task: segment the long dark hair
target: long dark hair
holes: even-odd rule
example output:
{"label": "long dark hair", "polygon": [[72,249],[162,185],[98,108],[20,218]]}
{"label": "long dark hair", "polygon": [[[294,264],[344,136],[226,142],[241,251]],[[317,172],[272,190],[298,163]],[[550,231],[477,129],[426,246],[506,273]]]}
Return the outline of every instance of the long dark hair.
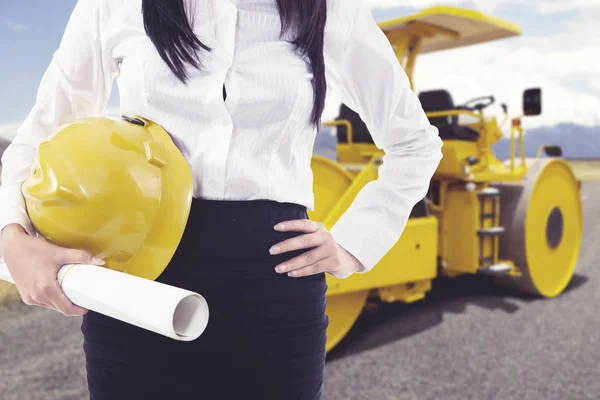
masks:
{"label": "long dark hair", "polygon": [[[186,14],[184,0],[143,0],[142,7],[145,31],[152,41],[161,57],[181,82],[186,83],[188,79],[186,64],[190,65],[195,68],[202,69],[202,64],[200,54],[201,50],[211,51],[194,33]],[[290,29],[297,28],[297,36],[292,42],[303,56],[307,57],[310,62],[313,71],[314,105],[311,117],[311,123],[318,127],[324,107],[326,92],[326,84],[324,58],[323,52],[324,32],[327,11],[326,0],[276,0],[281,20],[281,37]],[[294,19],[295,14],[298,18]]]}

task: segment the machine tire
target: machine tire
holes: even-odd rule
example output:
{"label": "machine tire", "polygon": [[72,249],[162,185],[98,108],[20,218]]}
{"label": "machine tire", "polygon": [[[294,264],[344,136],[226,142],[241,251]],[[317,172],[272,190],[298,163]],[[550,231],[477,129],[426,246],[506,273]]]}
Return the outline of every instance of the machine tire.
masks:
{"label": "machine tire", "polygon": [[522,182],[494,184],[501,192],[500,222],[506,229],[500,240],[499,253],[500,259],[513,261],[523,274],[519,277],[505,276],[499,278],[500,282],[512,288],[542,297],[554,297],[562,293],[569,283],[574,272],[579,254],[582,236],[583,219],[582,204],[577,180],[569,164],[559,158],[546,158],[533,160]]}
{"label": "machine tire", "polygon": [[[311,165],[314,178],[313,187],[315,207],[314,211],[309,211],[309,219],[316,221],[322,221],[336,204],[342,195],[352,183],[353,177],[339,165],[332,161],[317,155],[313,155]],[[357,320],[366,302],[368,291],[357,291],[333,295],[327,295],[327,304],[326,311],[329,321],[327,332],[326,352],[328,352],[342,340]],[[333,286],[334,277],[327,275],[328,285]]]}

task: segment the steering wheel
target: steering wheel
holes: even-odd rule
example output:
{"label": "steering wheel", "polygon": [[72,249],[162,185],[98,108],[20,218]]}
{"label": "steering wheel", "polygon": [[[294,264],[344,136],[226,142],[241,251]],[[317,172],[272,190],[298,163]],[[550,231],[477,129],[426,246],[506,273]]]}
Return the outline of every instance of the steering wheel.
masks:
{"label": "steering wheel", "polygon": [[[458,109],[463,109],[473,111],[480,111],[488,107],[493,104],[494,104],[495,100],[494,96],[481,96],[483,97],[478,97],[470,100],[466,102],[462,105],[455,107]],[[476,103],[475,105],[471,106],[468,105],[472,103]]]}

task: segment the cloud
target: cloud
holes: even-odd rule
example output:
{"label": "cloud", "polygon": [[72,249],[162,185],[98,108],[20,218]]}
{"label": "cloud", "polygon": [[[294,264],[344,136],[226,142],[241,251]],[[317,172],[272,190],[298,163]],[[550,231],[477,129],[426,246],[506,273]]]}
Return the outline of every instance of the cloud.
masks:
{"label": "cloud", "polygon": [[[541,87],[543,91],[543,115],[525,119],[525,127],[548,126],[563,122],[570,122],[590,126],[600,125],[600,70],[597,66],[600,61],[600,42],[587,39],[600,37],[600,27],[597,22],[600,17],[600,1],[574,0],[569,1],[549,0],[527,2],[520,0],[477,0],[472,8],[487,12],[486,8],[509,7],[501,13],[490,13],[516,22],[522,27],[524,34],[520,37],[424,55],[418,58],[414,79],[416,91],[445,88],[450,91],[457,104],[475,97],[487,95],[495,95],[497,104],[486,111],[488,115],[502,116],[500,103],[508,103],[510,116],[519,115],[522,105],[521,95],[524,89],[531,87]],[[395,1],[391,0],[370,0],[374,6],[387,8],[387,10],[375,9],[377,16],[387,19],[418,12],[420,8],[439,3],[432,0]],[[328,120],[336,117],[339,102],[331,95],[325,115]],[[457,0],[445,0],[444,4],[464,6],[465,2]],[[571,9],[569,14],[553,14]],[[398,8],[409,6],[416,9]]]}
{"label": "cloud", "polygon": [[[572,122],[588,126],[600,125],[600,97],[582,91],[570,84],[569,77],[569,70],[578,75],[600,78],[598,72],[586,71],[585,61],[592,54],[600,52],[600,47],[577,49],[553,53],[546,53],[542,46],[531,45],[526,42],[514,48],[506,44],[501,44],[461,49],[424,56],[419,61],[419,69],[415,76],[415,84],[418,90],[444,88],[450,91],[457,103],[482,95],[494,95],[498,102],[508,103],[511,116],[521,112],[521,92],[528,87],[541,87],[543,92],[543,115],[528,120],[529,126],[553,125],[562,122]],[[565,60],[571,60],[571,67],[565,66]],[[490,111],[499,113],[499,107],[494,107]],[[442,71],[440,65],[444,66]]]}
{"label": "cloud", "polygon": [[530,0],[528,1],[520,0],[440,0],[369,0],[370,5],[374,8],[379,8],[386,9],[404,7],[419,9],[439,5],[459,5],[477,9],[486,12],[492,12],[499,9],[510,8],[521,8],[530,9],[543,14],[557,13],[576,10],[581,10],[600,9],[600,2],[597,0]]}
{"label": "cloud", "polygon": [[[440,1],[436,0],[369,0],[368,2],[372,8],[396,8],[401,7],[422,8],[442,4]],[[443,4],[447,5],[451,5],[460,3],[465,0],[445,0]]]}
{"label": "cloud", "polygon": [[14,32],[20,32],[26,29],[25,25],[19,22],[8,19],[4,19],[1,24],[6,28]]}
{"label": "cloud", "polygon": [[600,52],[600,43],[585,40],[586,37],[598,37],[600,31],[594,19],[578,18],[563,23],[563,27],[554,33],[540,36],[523,36],[502,41],[426,55],[420,58],[415,78],[416,87],[422,89],[446,88],[451,91],[457,100],[464,101],[472,97],[489,94],[508,104],[513,113],[520,111],[522,90],[528,87],[541,87],[543,91],[544,112],[541,116],[530,119],[531,126],[551,125],[562,122],[572,122],[589,126],[600,125],[600,97],[598,92],[594,93],[593,83],[600,80],[600,70],[596,67]]}
{"label": "cloud", "polygon": [[530,4],[522,1],[510,0],[515,5],[522,5],[526,4],[533,7],[540,12],[545,14],[548,13],[557,13],[576,10],[580,10],[583,11],[593,9],[600,9],[600,2],[597,0],[571,0],[567,1],[563,0],[552,0],[532,1]]}

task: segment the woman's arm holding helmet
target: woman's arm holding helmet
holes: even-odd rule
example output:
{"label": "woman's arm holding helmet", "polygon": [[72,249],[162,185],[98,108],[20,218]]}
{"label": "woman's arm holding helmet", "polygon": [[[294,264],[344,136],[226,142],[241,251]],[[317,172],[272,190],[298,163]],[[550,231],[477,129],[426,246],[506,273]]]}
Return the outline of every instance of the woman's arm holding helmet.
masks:
{"label": "woman's arm holding helmet", "polygon": [[57,273],[62,265],[70,263],[102,263],[85,252],[73,249],[64,249],[37,238],[26,211],[25,202],[21,192],[21,184],[27,178],[35,156],[38,143],[62,125],[82,117],[100,115],[106,107],[117,68],[116,62],[106,55],[103,46],[101,29],[107,18],[110,1],[79,0],[72,13],[61,41],[40,83],[35,104],[18,130],[15,138],[2,155],[2,185],[0,189],[0,229],[1,255],[8,267],[24,302],[30,305],[38,305],[52,308],[66,315],[83,315],[86,310],[73,305],[62,292],[56,280]]}

